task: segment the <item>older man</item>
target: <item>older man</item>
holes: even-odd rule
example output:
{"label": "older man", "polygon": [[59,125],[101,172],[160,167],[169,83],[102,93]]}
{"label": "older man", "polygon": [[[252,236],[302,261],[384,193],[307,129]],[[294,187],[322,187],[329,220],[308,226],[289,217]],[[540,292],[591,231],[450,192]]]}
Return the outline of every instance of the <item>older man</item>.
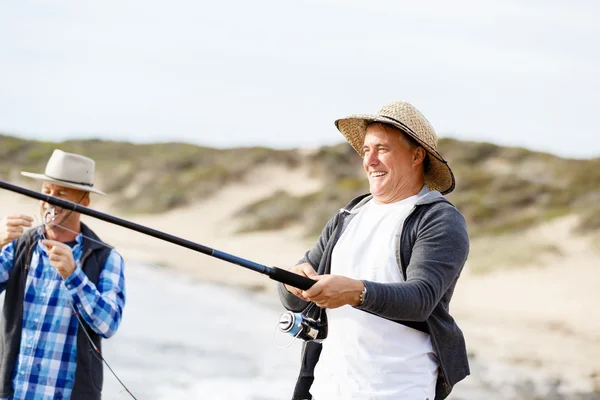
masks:
{"label": "older man", "polygon": [[[108,338],[115,334],[120,323],[125,300],[124,261],[116,251],[102,242],[87,226],[80,222],[80,214],[58,208],[42,201],[39,209],[45,224],[37,229],[26,230],[34,220],[22,214],[3,218],[0,224],[0,290],[5,292],[0,335],[0,399],[59,399],[90,400],[100,399],[103,379],[103,366],[92,347],[100,348],[101,337]],[[86,206],[90,205],[90,193],[105,194],[93,187],[95,162],[87,157],[55,150],[48,162],[44,174],[21,173],[26,176],[42,181],[42,193]]]}
{"label": "older man", "polygon": [[469,242],[465,221],[457,209],[442,196],[454,190],[455,181],[451,169],[437,150],[437,137],[431,125],[416,108],[404,101],[386,105],[376,115],[355,115],[336,121],[337,127],[363,159],[363,164],[371,192],[353,200],[329,221],[317,243],[291,271],[318,281],[311,289],[304,291],[280,284],[280,298],[287,309],[322,321],[329,333],[323,343],[307,342],[303,349],[301,370],[293,399],[339,400],[344,399],[430,399],[442,399],[448,396],[454,384],[470,374],[463,335],[449,312],[449,302],[468,254]]}

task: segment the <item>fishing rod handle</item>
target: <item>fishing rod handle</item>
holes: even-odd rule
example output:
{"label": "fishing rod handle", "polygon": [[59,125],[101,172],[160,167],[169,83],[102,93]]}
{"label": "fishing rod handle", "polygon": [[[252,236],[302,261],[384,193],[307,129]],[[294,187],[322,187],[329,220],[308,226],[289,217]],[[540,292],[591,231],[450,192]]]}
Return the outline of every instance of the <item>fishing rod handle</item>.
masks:
{"label": "fishing rod handle", "polygon": [[269,277],[274,280],[294,287],[299,289],[306,290],[310,289],[316,282],[316,281],[306,277],[294,273],[287,270],[281,269],[276,267],[272,267],[269,272]]}

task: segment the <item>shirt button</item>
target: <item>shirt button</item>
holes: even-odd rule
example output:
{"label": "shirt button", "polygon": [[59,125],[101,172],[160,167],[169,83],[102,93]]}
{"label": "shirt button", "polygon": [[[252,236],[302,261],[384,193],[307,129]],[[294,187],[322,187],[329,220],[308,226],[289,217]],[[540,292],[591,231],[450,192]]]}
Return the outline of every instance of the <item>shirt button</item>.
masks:
{"label": "shirt button", "polygon": [[31,342],[30,344],[27,345],[28,348],[31,348],[32,346]]}
{"label": "shirt button", "polygon": [[36,318],[35,317],[34,322],[38,323],[36,322],[39,322],[39,320],[40,319]]}
{"label": "shirt button", "polygon": [[23,371],[20,372],[22,376],[23,375],[26,373]]}

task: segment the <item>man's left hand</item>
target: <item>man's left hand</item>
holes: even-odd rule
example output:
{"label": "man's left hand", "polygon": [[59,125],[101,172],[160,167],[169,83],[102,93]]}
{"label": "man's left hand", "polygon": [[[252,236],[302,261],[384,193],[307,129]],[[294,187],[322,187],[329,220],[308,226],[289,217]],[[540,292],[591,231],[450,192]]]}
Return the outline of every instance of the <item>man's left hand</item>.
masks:
{"label": "man's left hand", "polygon": [[61,242],[50,240],[43,240],[42,243],[47,247],[50,263],[58,272],[64,280],[72,274],[76,267],[76,264],[73,256],[71,247]]}
{"label": "man's left hand", "polygon": [[360,295],[364,287],[363,281],[352,279],[347,277],[335,275],[320,275],[312,278],[317,281],[310,289],[302,292],[303,297],[313,302],[318,306],[322,308],[337,308],[346,305],[354,306],[359,304],[360,299]]}

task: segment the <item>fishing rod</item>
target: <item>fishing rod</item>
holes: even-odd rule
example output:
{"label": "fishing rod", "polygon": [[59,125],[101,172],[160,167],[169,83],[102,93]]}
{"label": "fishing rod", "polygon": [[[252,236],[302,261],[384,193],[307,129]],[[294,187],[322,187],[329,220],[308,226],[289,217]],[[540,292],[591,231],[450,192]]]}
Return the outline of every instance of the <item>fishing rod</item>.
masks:
{"label": "fishing rod", "polygon": [[316,281],[280,268],[267,266],[208,247],[173,235],[107,214],[97,211],[78,204],[34,191],[15,185],[0,180],[0,188],[2,188],[25,196],[43,201],[58,207],[76,212],[120,226],[193,250],[240,266],[268,276],[270,279],[304,290],[308,290]]}

